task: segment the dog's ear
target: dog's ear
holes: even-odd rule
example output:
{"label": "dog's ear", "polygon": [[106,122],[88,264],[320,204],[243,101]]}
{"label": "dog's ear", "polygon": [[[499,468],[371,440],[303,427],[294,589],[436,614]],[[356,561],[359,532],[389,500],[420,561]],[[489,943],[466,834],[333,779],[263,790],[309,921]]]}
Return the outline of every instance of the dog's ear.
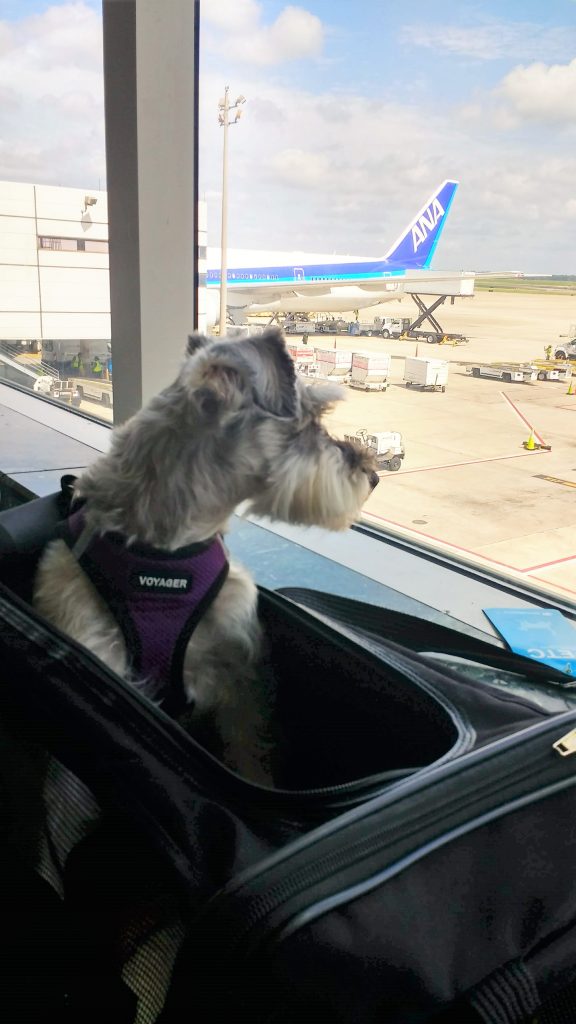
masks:
{"label": "dog's ear", "polygon": [[207,346],[210,343],[208,338],[198,332],[194,332],[193,334],[189,335],[187,340],[186,355],[189,356],[193,355],[202,348]]}
{"label": "dog's ear", "polygon": [[271,328],[258,335],[246,338],[237,344],[251,371],[253,395],[256,404],[270,414],[283,418],[293,418],[299,414],[299,397],[296,381],[296,372],[294,363],[287,349],[283,334],[278,328]]}
{"label": "dog's ear", "polygon": [[336,403],[346,398],[346,393],[344,389],[341,385],[330,383],[314,383],[302,389],[301,400],[303,412],[307,413],[317,419],[330,409]]}

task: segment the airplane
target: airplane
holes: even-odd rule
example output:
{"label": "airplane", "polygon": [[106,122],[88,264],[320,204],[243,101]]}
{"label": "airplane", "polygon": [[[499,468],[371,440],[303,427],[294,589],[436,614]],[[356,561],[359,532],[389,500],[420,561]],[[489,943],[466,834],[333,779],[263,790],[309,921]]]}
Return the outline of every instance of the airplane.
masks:
{"label": "airplane", "polygon": [[[383,257],[377,258],[278,252],[228,251],[227,306],[229,318],[238,323],[247,315],[260,312],[278,313],[341,312],[359,309],[400,298],[404,292],[434,295],[473,295],[474,274],[463,272],[433,272],[429,268],[458,186],[458,181],[445,180],[434,192]],[[208,327],[218,322],[220,283],[220,250],[209,249],[206,288]]]}

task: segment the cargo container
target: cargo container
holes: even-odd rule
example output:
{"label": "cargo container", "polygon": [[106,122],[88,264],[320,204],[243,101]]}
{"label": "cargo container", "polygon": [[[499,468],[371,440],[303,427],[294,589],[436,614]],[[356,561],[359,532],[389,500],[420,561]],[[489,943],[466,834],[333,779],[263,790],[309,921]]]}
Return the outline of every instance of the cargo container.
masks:
{"label": "cargo container", "polygon": [[329,349],[323,349],[315,348],[315,362],[317,369],[317,376],[323,378],[331,378],[343,382],[348,380],[350,375],[352,363],[352,352],[347,350]]}
{"label": "cargo container", "polygon": [[313,348],[296,344],[288,343],[287,349],[295,364],[296,369],[299,373],[308,374],[312,365],[315,363],[315,353]]}
{"label": "cargo container", "polygon": [[448,374],[448,362],[439,359],[414,357],[405,357],[404,381],[407,388],[414,387],[423,390],[445,391]]}
{"label": "cargo container", "polygon": [[353,352],[349,384],[353,388],[368,391],[372,390],[383,391],[387,390],[391,361],[391,356],[387,353],[381,353]]}

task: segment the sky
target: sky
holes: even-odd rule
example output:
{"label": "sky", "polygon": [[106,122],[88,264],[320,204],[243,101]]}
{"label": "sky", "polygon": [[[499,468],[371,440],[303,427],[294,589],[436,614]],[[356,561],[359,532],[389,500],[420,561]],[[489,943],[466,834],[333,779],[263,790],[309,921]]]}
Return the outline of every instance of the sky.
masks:
{"label": "sky", "polygon": [[[576,274],[576,0],[475,1],[311,0],[289,4],[278,0],[203,0],[201,7],[200,194],[208,203],[209,242],[219,243],[223,131],[217,124],[217,106],[225,85],[247,97],[241,121],[230,130],[229,245],[234,247],[382,256],[441,180],[455,177],[461,184],[434,260],[436,269],[516,270],[528,273]],[[50,3],[45,0],[0,0],[0,179],[105,188],[101,10],[99,2]]]}

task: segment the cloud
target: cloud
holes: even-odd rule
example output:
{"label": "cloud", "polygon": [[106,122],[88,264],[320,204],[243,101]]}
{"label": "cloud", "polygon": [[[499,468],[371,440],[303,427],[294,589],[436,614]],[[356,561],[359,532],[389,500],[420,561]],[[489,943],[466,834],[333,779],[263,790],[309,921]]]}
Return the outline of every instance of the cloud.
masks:
{"label": "cloud", "polygon": [[411,45],[431,49],[438,53],[450,54],[480,61],[488,61],[509,58],[512,53],[517,60],[533,60],[538,59],[549,61],[566,59],[573,54],[576,48],[576,29],[572,26],[545,27],[541,24],[529,22],[516,22],[494,19],[483,19],[475,25],[433,24],[412,24],[404,26],[401,32],[401,41]]}
{"label": "cloud", "polygon": [[[450,106],[407,105],[401,100],[355,94],[348,83],[346,93],[314,93],[301,86],[285,86],[253,71],[240,82],[247,99],[243,121],[230,131],[229,238],[231,247],[367,255],[383,254],[442,178],[455,177],[462,183],[434,260],[438,269],[513,269],[563,273],[575,272],[574,253],[565,218],[575,216],[573,201],[576,176],[576,154],[558,137],[548,132],[544,149],[541,127],[530,121],[520,132],[506,131],[495,121],[494,97],[490,114],[486,113],[486,93],[476,98],[474,119]],[[203,75],[200,141],[202,187],[216,189],[221,179],[222,139],[215,115],[221,76]],[[211,244],[218,244],[220,213],[218,198],[210,199],[208,222]]]}
{"label": "cloud", "polygon": [[[230,82],[233,96],[240,90],[247,98],[242,121],[230,130],[229,237],[231,246],[284,250],[296,249],[374,255],[383,253],[443,177],[458,177],[462,183],[434,262],[439,269],[500,267],[547,272],[574,272],[574,248],[567,222],[576,219],[576,152],[565,142],[574,120],[575,66],[572,55],[546,60],[542,53],[513,69],[509,54],[504,74],[495,90],[455,96],[454,104],[437,102],[434,90],[418,103],[408,103],[402,89],[365,94],[345,67],[341,90],[308,86],[309,79],[289,65],[286,85],[270,61],[286,62],[307,46],[317,55],[325,44],[323,23],[301,7],[275,5],[275,19],[264,20],[264,5],[253,0],[211,0],[203,6],[200,148],[201,158],[201,194],[208,198],[210,242],[219,242],[222,132],[217,123],[217,107],[233,52],[250,53],[248,43],[265,56],[242,64],[242,73]],[[0,178],[84,187],[105,187],[101,20],[99,12],[83,1],[53,6],[37,16],[0,22]],[[207,34],[225,56],[205,60]],[[465,43],[452,36],[453,53]],[[477,52],[489,52],[485,36]],[[543,30],[542,39],[548,47],[552,37]]]}
{"label": "cloud", "polygon": [[541,62],[515,68],[504,77],[496,93],[509,105],[515,114],[520,118],[550,122],[576,123],[576,58],[567,64],[547,65]]}
{"label": "cloud", "polygon": [[0,178],[88,186],[105,181],[104,106],[102,67],[102,23],[100,14],[80,1],[50,7],[43,13],[12,22],[0,21]]}
{"label": "cloud", "polygon": [[206,5],[203,14],[203,23],[208,30],[203,37],[203,44],[209,52],[223,55],[229,60],[259,66],[267,66],[320,56],[324,41],[324,31],[321,20],[315,15],[300,7],[289,5],[282,10],[274,22],[267,25],[262,23],[262,5],[252,0],[217,0]]}

